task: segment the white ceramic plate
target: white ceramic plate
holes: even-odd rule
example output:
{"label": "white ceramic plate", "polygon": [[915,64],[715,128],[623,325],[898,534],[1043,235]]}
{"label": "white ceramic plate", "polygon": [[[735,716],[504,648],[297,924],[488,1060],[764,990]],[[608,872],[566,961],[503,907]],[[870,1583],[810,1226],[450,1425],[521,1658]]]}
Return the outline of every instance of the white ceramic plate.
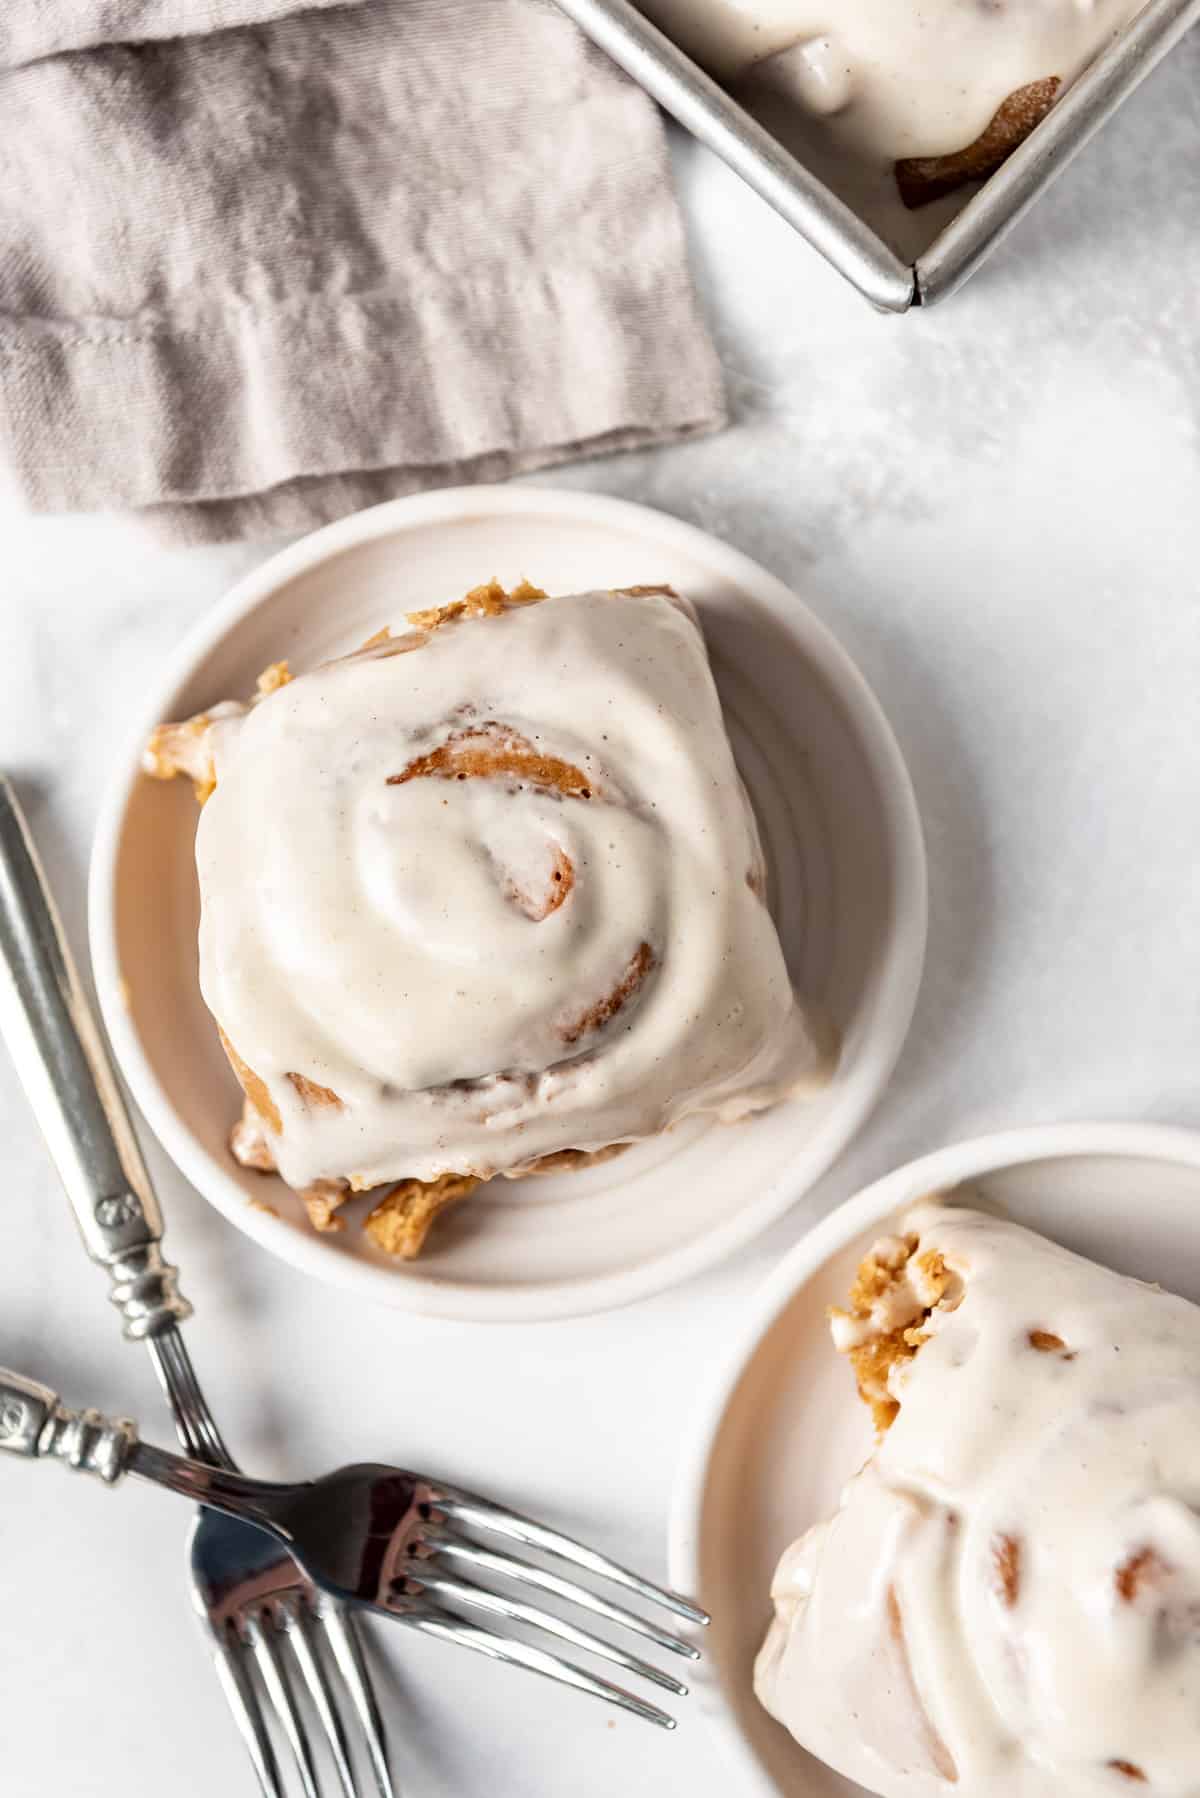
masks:
{"label": "white ceramic plate", "polygon": [[741,1772],[744,1798],[860,1798],[861,1789],[813,1759],[758,1705],[752,1690],[752,1664],[770,1618],[769,1585],[779,1555],[804,1529],[832,1511],[842,1487],[870,1452],[872,1430],[847,1368],[830,1346],[826,1306],[843,1302],[860,1256],[917,1198],[967,1183],[1018,1221],[1104,1264],[1200,1300],[1200,1134],[1151,1126],[1100,1124],[1015,1131],[954,1146],[906,1166],[839,1207],[797,1246],[758,1293],[724,1367],[700,1405],[680,1460],[670,1531],[671,1581],[712,1612],[700,1677],[692,1679],[694,1699]]}
{"label": "white ceramic plate", "polygon": [[[244,1232],[307,1272],[407,1309],[460,1318],[518,1320],[585,1313],[644,1296],[716,1262],[780,1215],[833,1163],[882,1092],[911,1022],[927,928],[923,845],[909,778],[872,693],[829,633],[777,579],[700,532],[648,509],[591,495],[511,487],[463,489],[391,503],[344,520],[295,544],[242,581],[185,646],[133,732],[99,822],[90,883],[91,946],[99,998],[118,1059],[149,1124],[192,1183]],[[341,1235],[316,1237],[280,1181],[237,1169],[225,1145],[240,1100],[197,987],[193,803],[185,782],[164,785],[139,777],[139,754],[151,725],[251,691],[258,671],[282,656],[300,670],[357,645],[382,624],[449,598],[494,575],[509,584],[524,576],[554,592],[667,581],[694,598],[702,618],[738,759],[759,815],[772,869],[772,900],[794,978],[831,1013],[843,1039],[835,1080],[816,1102],[791,1102],[736,1128],[692,1123],[585,1172],[492,1186],[440,1222],[424,1257],[412,1264],[388,1263],[365,1239],[353,1215]],[[279,1219],[249,1205],[252,1196],[278,1206]]]}

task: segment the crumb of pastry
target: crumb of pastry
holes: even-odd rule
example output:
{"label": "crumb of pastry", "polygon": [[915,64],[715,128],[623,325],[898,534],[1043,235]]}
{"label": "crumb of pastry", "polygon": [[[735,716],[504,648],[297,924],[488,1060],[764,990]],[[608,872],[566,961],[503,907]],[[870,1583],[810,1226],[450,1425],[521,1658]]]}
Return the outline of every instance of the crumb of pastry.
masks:
{"label": "crumb of pastry", "polygon": [[142,770],[153,779],[168,781],[181,774],[191,779],[197,802],[202,806],[214,790],[216,782],[209,736],[211,720],[207,713],[201,713],[183,722],[160,724],[153,729],[142,758]]}
{"label": "crumb of pastry", "polygon": [[[182,775],[191,779],[197,803],[203,806],[216,788],[216,775],[211,746],[212,713],[205,711],[182,721],[161,723],[154,728],[142,756],[142,770],[151,778],[167,781]],[[268,666],[256,679],[256,700],[264,699],[288,684],[292,677],[286,659]],[[225,708],[240,712],[240,706]]]}
{"label": "crumb of pastry", "polygon": [[287,660],[280,660],[270,665],[258,676],[256,684],[257,692],[260,697],[267,697],[289,683],[292,678]]}
{"label": "crumb of pastry", "polygon": [[247,1202],[250,1208],[278,1219],[280,1214],[274,1205],[257,1197],[250,1197]]}
{"label": "crumb of pastry", "polygon": [[524,580],[511,590],[507,590],[495,578],[472,589],[461,599],[436,607],[411,612],[406,615],[409,623],[419,630],[431,632],[447,624],[469,618],[501,615],[505,611],[536,603],[549,597],[545,591]]}
{"label": "crumb of pastry", "polygon": [[[870,1409],[878,1434],[885,1434],[901,1408],[891,1388],[896,1370],[912,1360],[929,1334],[925,1327],[933,1310],[950,1298],[956,1281],[937,1250],[918,1255],[919,1237],[913,1234],[881,1240],[860,1263],[846,1310],[832,1309],[830,1316],[839,1324],[861,1397]],[[893,1307],[896,1313],[894,1323],[886,1321]]]}
{"label": "crumb of pastry", "polygon": [[312,1227],[320,1233],[330,1233],[342,1231],[345,1227],[345,1220],[336,1214],[350,1195],[350,1188],[344,1180],[317,1180],[299,1193]]}
{"label": "crumb of pastry", "polygon": [[850,1356],[860,1395],[869,1406],[877,1433],[884,1434],[899,1413],[899,1403],[891,1396],[888,1386],[893,1367],[911,1358],[920,1343],[907,1341],[908,1331],[897,1331],[853,1351]]}
{"label": "crumb of pastry", "polygon": [[1029,83],[1007,96],[978,138],[960,151],[940,156],[901,159],[895,163],[895,175],[902,202],[911,211],[952,192],[968,181],[987,179],[1047,115],[1061,88],[1061,77],[1051,76]]}
{"label": "crumb of pastry", "polygon": [[386,1254],[404,1259],[413,1259],[419,1254],[435,1217],[449,1205],[467,1196],[481,1184],[479,1177],[449,1173],[431,1182],[415,1180],[402,1181],[390,1189],[368,1215],[364,1227],[371,1241]]}
{"label": "crumb of pastry", "polygon": [[267,1137],[264,1121],[249,1099],[244,1094],[242,1113],[230,1132],[229,1145],[231,1153],[240,1166],[264,1173],[275,1173],[277,1168],[273,1151]]}

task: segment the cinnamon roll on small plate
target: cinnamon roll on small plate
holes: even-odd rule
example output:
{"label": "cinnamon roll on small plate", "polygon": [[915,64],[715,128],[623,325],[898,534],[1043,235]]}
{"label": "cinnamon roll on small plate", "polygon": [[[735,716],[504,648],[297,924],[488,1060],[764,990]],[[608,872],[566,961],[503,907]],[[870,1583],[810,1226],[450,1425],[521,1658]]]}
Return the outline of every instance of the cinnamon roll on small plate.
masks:
{"label": "cinnamon roll on small plate", "polygon": [[380,506],[299,542],[242,583],[187,648],[143,724],[104,814],[94,856],[90,913],[97,984],[116,1051],[149,1121],[192,1181],[246,1232],[310,1271],[413,1309],[473,1318],[563,1315],[623,1302],[706,1265],[777,1215],[837,1156],[879,1093],[911,1017],[925,934],[924,864],[912,797],[897,750],[872,698],[825,631],[769,575],[695,531],[635,506],[532,489],[473,489]]}
{"label": "cinnamon roll on small plate", "polygon": [[756,1798],[951,1798],[1103,1798],[1130,1790],[1195,1793],[1200,1657],[1200,1244],[1193,1225],[1200,1194],[1200,1135],[1155,1126],[1107,1124],[1019,1130],[942,1150],[889,1176],[827,1217],[783,1262],[755,1300],[726,1365],[699,1407],[680,1465],[671,1526],[671,1575],[713,1612],[705,1647],[706,1712]]}

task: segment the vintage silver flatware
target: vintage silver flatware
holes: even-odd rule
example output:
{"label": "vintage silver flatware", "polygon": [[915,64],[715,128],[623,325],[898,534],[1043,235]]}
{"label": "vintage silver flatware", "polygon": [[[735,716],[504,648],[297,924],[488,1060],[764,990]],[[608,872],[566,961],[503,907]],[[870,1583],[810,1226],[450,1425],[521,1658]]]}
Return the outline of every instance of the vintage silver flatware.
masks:
{"label": "vintage silver flatware", "polygon": [[481,1536],[519,1544],[609,1582],[696,1625],[709,1621],[697,1607],[547,1527],[452,1485],[380,1463],[344,1467],[311,1482],[288,1484],[262,1481],[141,1443],[133,1421],[66,1409],[52,1390],[0,1368],[0,1449],[35,1458],[49,1455],[113,1484],[129,1473],[272,1533],[316,1585],[339,1601],[369,1607],[416,1628],[565,1683],[670,1730],[675,1721],[658,1707],[554,1654],[457,1614],[463,1610],[532,1628],[591,1653],[682,1697],[688,1687],[659,1667],[504,1588],[531,1589],[627,1629],[685,1660],[699,1659],[698,1650],[645,1617],[533,1561],[476,1539]]}
{"label": "vintage silver flatware", "polygon": [[[180,1441],[189,1455],[232,1470],[233,1463],[206,1404],[178,1326],[191,1313],[161,1252],[163,1218],[114,1073],[106,1045],[73,964],[25,821],[10,784],[0,775],[0,1027],[66,1189],[89,1256],[107,1271],[126,1337],[145,1342],[169,1402]],[[342,1606],[318,1594],[287,1550],[260,1530],[207,1509],[198,1514],[189,1545],[189,1576],[194,1607],[210,1628],[216,1671],[251,1757],[264,1798],[284,1798],[285,1787],[268,1724],[271,1714],[290,1749],[305,1798],[320,1798],[321,1784],[299,1694],[306,1693],[330,1752],[343,1798],[359,1798],[361,1790],[348,1738],[357,1734],[380,1798],[395,1798],[382,1725],[354,1625]]]}
{"label": "vintage silver flatware", "polygon": [[[26,825],[10,785],[0,775],[0,1025],[70,1196],[89,1254],[108,1271],[127,1336],[146,1341],[170,1401],[180,1439],[188,1455],[237,1481],[238,1477],[205,1404],[177,1325],[191,1310],[176,1292],[174,1271],[161,1258],[162,1219],[102,1037],[70,958]],[[358,1794],[339,1713],[317,1645],[328,1644],[362,1728],[381,1798],[392,1798],[383,1735],[350,1619],[341,1602],[317,1591],[280,1535],[213,1508],[201,1510],[192,1538],[191,1572],[194,1601],[213,1631],[218,1670],[268,1798],[282,1798],[283,1789],[265,1717],[272,1710],[293,1751],[306,1798],[320,1797],[286,1648],[294,1661],[328,1741],[346,1798]],[[674,1725],[666,1713],[560,1657],[455,1615],[461,1607],[541,1629],[683,1696],[684,1684],[569,1622],[462,1576],[463,1568],[519,1583],[637,1632],[672,1652],[694,1660],[698,1651],[647,1621],[549,1570],[470,1541],[470,1530],[495,1533],[623,1587],[695,1624],[708,1623],[705,1613],[552,1530],[432,1480],[406,1474],[420,1489],[441,1494],[449,1508],[426,1516],[412,1559],[428,1563],[419,1589],[396,1590],[386,1609],[416,1627],[603,1697],[668,1728]]]}

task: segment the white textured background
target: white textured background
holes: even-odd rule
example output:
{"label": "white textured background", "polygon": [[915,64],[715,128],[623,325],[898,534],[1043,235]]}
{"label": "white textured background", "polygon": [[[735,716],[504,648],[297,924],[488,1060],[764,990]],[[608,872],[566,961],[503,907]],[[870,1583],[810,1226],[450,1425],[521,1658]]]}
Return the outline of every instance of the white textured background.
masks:
{"label": "white textured background", "polygon": [[[790,582],[841,637],[876,688],[910,761],[929,839],[933,903],[929,970],[914,1032],[887,1101],[844,1164],[792,1216],[721,1273],[633,1310],[576,1324],[488,1332],[412,1322],[307,1284],[253,1248],[163,1169],[170,1247],[197,1307],[192,1348],[231,1442],[256,1471],[299,1474],[346,1458],[404,1458],[506,1493],[661,1572],[666,1509],[682,1418],[743,1297],[817,1212],[911,1155],[990,1125],[1083,1117],[1148,1117],[1200,1125],[1200,454],[1200,39],[1193,37],[1157,72],[971,285],[942,310],[898,320],[874,316],[732,177],[689,145],[678,156],[697,263],[730,379],[738,420],[722,438],[546,477],[654,503],[726,538]],[[148,1791],[249,1794],[253,1786],[185,1606],[180,1505],[145,1490],[101,1491],[60,1471],[0,1466],[0,1685],[6,1713],[0,1779],[5,1798],[110,1798]],[[8,509],[0,542],[0,762],[19,778],[78,946],[91,821],[125,715],[186,629],[262,550],[164,552],[114,521],[23,521]],[[390,1631],[385,1689],[407,1798],[738,1798],[694,1720],[672,1739],[472,1657],[413,1643]],[[162,1419],[147,1362],[121,1343],[7,1065],[0,1066],[3,1213],[0,1234],[0,1359],[60,1386],[67,1397]]]}

